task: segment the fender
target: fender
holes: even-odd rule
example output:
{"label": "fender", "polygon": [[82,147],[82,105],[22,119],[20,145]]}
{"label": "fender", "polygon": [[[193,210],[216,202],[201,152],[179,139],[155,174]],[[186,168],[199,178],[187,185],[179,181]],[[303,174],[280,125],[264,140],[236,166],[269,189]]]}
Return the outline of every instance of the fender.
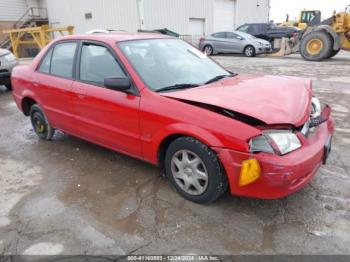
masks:
{"label": "fender", "polygon": [[160,148],[161,143],[168,137],[174,135],[181,135],[190,136],[195,138],[202,142],[210,147],[223,147],[223,145],[219,138],[215,136],[211,133],[197,126],[194,126],[190,124],[184,123],[176,123],[169,125],[162,130],[161,130],[152,137],[145,135],[147,134],[142,134],[142,143],[144,158],[145,160],[155,164],[158,162],[158,152]]}
{"label": "fender", "polygon": [[312,32],[323,31],[325,31],[330,34],[332,38],[334,43],[333,46],[333,50],[337,50],[341,48],[340,41],[338,34],[334,31],[332,27],[328,25],[319,25],[321,26],[312,27],[308,28],[304,34],[305,35],[306,35]]}

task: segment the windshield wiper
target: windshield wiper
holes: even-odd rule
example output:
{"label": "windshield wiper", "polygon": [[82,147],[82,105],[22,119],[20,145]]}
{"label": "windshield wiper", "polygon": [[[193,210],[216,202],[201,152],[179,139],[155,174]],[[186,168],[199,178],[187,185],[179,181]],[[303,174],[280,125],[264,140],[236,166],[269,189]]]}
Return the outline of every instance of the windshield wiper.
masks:
{"label": "windshield wiper", "polygon": [[238,74],[231,73],[228,75],[220,75],[216,76],[204,83],[205,84],[209,84],[220,80],[224,78],[231,77],[233,77],[237,75]]}
{"label": "windshield wiper", "polygon": [[175,84],[175,85],[164,87],[161,88],[155,91],[158,92],[173,90],[178,90],[197,87],[200,85],[196,84]]}

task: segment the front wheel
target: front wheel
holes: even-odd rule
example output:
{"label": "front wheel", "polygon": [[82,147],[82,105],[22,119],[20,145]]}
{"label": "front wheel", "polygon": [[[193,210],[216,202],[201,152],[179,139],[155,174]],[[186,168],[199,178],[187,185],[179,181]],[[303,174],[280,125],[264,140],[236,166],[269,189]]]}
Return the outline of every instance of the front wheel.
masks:
{"label": "front wheel", "polygon": [[203,52],[209,56],[213,54],[214,51],[212,46],[210,45],[205,45],[203,49]]}
{"label": "front wheel", "polygon": [[165,160],[165,167],[167,176],[176,189],[184,198],[197,203],[211,203],[220,197],[227,189],[228,184],[225,172],[215,153],[207,146],[199,141],[191,137],[180,137],[170,144],[169,148],[167,150]]}
{"label": "front wheel", "polygon": [[332,54],[332,46],[333,42],[331,37],[327,32],[321,31],[316,31],[308,34],[302,38],[300,46],[300,52],[302,56],[305,60],[312,61],[322,61],[322,60],[330,58]]}
{"label": "front wheel", "polygon": [[256,51],[254,47],[252,46],[247,46],[244,50],[244,55],[248,57],[255,57],[256,53]]}
{"label": "front wheel", "polygon": [[39,105],[35,104],[31,107],[30,113],[30,117],[33,128],[35,132],[38,136],[40,139],[47,140],[51,140],[54,134],[54,130],[49,123],[45,114]]}

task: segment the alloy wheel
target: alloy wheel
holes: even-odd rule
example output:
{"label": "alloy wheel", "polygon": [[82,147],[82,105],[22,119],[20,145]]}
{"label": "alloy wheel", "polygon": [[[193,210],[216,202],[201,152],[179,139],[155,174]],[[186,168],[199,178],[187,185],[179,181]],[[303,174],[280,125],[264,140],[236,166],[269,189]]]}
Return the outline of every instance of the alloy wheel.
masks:
{"label": "alloy wheel", "polygon": [[188,194],[193,195],[200,195],[204,193],[208,186],[208,174],[207,169],[205,165],[199,156],[193,152],[188,150],[178,150],[173,156],[171,160],[171,168],[172,174],[176,183],[182,190]]}

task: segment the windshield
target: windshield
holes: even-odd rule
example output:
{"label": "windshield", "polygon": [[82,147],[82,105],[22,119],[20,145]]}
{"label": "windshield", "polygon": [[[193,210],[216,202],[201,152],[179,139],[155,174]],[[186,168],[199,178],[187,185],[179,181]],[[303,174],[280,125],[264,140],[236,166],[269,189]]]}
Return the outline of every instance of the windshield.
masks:
{"label": "windshield", "polygon": [[159,90],[166,87],[177,85],[202,85],[217,76],[226,76],[232,75],[201,52],[184,41],[177,39],[149,39],[147,40],[126,41],[118,44],[124,54],[148,87],[155,91]]}

